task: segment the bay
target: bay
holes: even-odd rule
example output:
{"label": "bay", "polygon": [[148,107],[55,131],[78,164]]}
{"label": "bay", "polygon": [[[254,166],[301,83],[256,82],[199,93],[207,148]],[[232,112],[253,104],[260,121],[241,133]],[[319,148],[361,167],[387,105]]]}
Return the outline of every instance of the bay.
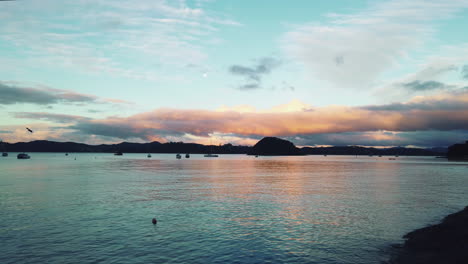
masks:
{"label": "bay", "polygon": [[[273,263],[382,263],[391,253],[391,245],[402,242],[401,238],[405,233],[438,221],[448,214],[462,209],[468,202],[467,174],[468,163],[449,161],[432,157],[398,157],[390,161],[389,157],[319,156],[275,157],[256,157],[241,155],[222,155],[218,158],[205,158],[201,155],[191,155],[190,159],[177,160],[174,154],[154,154],[148,159],[145,154],[125,154],[117,157],[107,153],[71,153],[67,157],[62,153],[30,153],[31,160],[17,160],[14,152],[0,160],[0,263]],[[159,220],[156,226],[151,223],[153,216]]]}

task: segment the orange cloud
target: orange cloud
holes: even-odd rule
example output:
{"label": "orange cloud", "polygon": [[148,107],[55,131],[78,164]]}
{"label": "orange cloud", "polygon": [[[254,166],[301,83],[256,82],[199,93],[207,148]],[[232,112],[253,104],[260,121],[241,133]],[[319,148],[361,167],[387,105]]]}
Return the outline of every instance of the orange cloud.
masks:
{"label": "orange cloud", "polygon": [[[225,108],[216,111],[204,110],[159,109],[126,117],[112,117],[104,119],[73,118],[74,125],[67,127],[87,135],[96,135],[124,139],[135,139],[165,141],[183,141],[208,143],[210,137],[213,144],[236,142],[252,145],[261,137],[266,136],[288,137],[305,135],[359,132],[362,138],[377,141],[390,141],[393,136],[378,131],[437,131],[468,130],[468,91],[464,93],[456,93],[427,97],[419,97],[404,103],[400,103],[376,106],[354,107],[340,106],[312,107],[297,101],[267,110],[258,111],[254,108],[243,107],[238,111]],[[51,121],[54,114],[36,113],[35,116],[43,114]],[[57,119],[63,118],[57,114]]]}

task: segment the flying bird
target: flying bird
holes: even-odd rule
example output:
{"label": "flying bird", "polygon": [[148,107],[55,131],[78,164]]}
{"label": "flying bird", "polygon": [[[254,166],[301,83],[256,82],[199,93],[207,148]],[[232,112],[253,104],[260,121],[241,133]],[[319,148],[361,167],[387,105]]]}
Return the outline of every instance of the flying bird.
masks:
{"label": "flying bird", "polygon": [[30,128],[26,127],[26,128],[30,133],[34,133],[33,132]]}

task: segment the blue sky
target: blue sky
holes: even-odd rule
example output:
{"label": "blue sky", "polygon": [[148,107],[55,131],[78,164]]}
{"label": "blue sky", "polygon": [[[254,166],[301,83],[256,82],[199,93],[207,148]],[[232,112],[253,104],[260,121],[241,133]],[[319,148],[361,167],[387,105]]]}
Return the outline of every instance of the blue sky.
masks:
{"label": "blue sky", "polygon": [[[44,139],[63,141],[71,140],[93,144],[126,141],[177,141],[207,143],[253,144],[263,136],[278,136],[289,139],[299,145],[337,145],[356,144],[374,146],[444,146],[468,139],[468,36],[463,32],[468,24],[468,0],[448,1],[350,1],[217,1],[213,0],[175,1],[142,1],[80,0],[75,1],[25,0],[21,1],[0,1],[0,97],[0,139],[11,142]],[[23,131],[25,126],[34,127],[36,132],[31,135]]]}

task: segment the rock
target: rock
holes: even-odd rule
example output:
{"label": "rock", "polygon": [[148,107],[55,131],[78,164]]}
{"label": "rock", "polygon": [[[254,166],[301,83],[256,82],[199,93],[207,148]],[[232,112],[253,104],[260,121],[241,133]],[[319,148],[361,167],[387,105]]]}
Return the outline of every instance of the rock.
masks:
{"label": "rock", "polygon": [[278,138],[274,137],[265,137],[255,144],[251,150],[247,155],[264,155],[268,156],[283,155],[303,155],[300,149],[297,148],[292,142]]}
{"label": "rock", "polygon": [[468,259],[468,206],[464,210],[447,216],[441,223],[413,231],[403,236],[406,240],[399,254],[392,259],[391,263],[400,264],[417,264],[421,263],[428,264],[442,263],[447,264],[460,263],[467,263]]}
{"label": "rock", "polygon": [[447,155],[448,159],[457,160],[468,160],[468,141],[467,141],[463,144],[455,144],[449,147],[448,150]]}

